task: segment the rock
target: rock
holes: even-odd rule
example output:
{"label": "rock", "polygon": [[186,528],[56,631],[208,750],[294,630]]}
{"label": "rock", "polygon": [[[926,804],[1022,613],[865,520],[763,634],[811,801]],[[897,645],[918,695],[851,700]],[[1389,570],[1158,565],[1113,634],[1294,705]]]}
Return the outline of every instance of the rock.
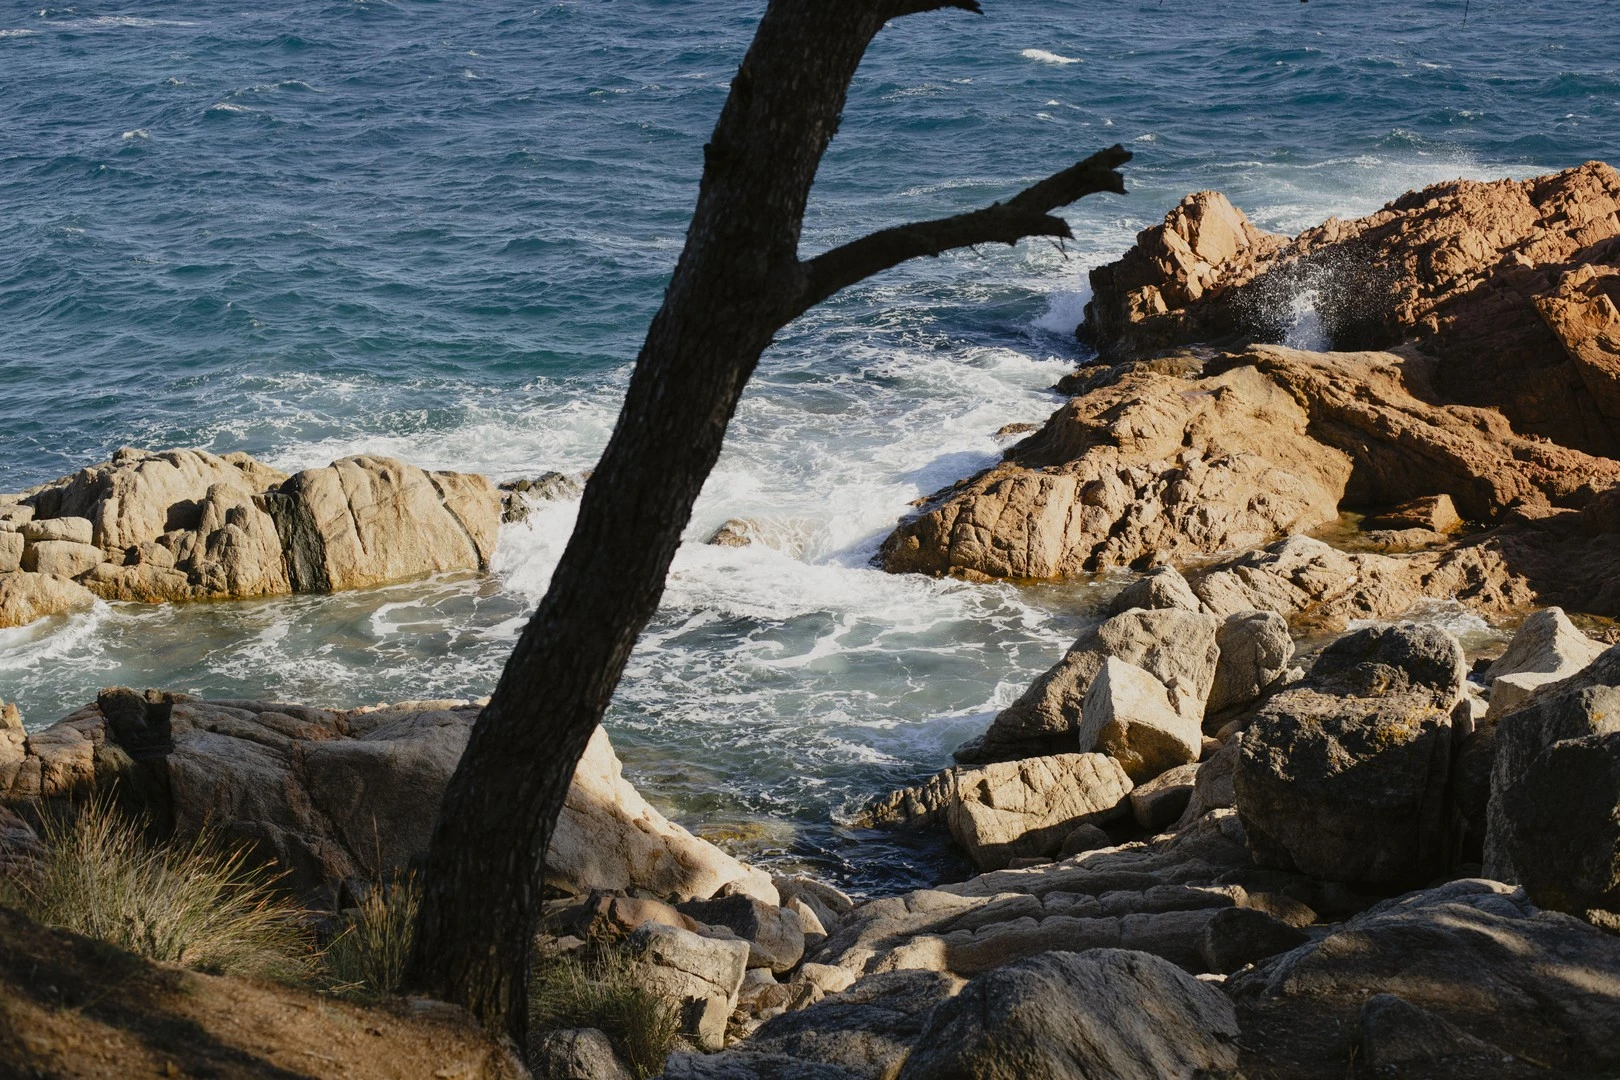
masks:
{"label": "rock", "polygon": [[391,458],[365,456],[343,459],[326,468],[301,471],[263,499],[281,534],[292,584],[298,591],[337,591],[387,583],[438,572],[462,569],[487,570],[501,517],[499,494],[484,477],[459,473],[430,473]]}
{"label": "rock", "polygon": [[1285,619],[1273,611],[1251,611],[1228,615],[1215,634],[1219,657],[1205,709],[1206,716],[1255,701],[1288,671],[1294,654],[1294,645]]}
{"label": "rock", "polygon": [[1133,816],[1140,826],[1152,833],[1158,832],[1180,819],[1187,808],[1194,789],[1196,776],[1201,766],[1195,762],[1175,767],[1133,789],[1129,795]]}
{"label": "rock", "polygon": [[21,525],[19,531],[27,542],[34,543],[53,541],[64,541],[82,545],[91,545],[94,537],[94,524],[87,518],[65,516],[54,518],[30,521]]}
{"label": "rock", "polygon": [[23,570],[32,573],[70,579],[80,577],[96,567],[103,561],[104,557],[100,549],[90,545],[64,540],[43,540],[31,543],[26,547],[21,561]]}
{"label": "rock", "polygon": [[584,900],[577,902],[555,901],[547,905],[545,924],[549,933],[568,935],[584,941],[618,940],[651,921],[699,933],[706,929],[701,923],[670,905],[653,899],[594,892]]}
{"label": "rock", "polygon": [[[0,743],[0,803],[83,798],[116,782],[160,830],[190,836],[207,821],[227,846],[244,845],[287,871],[286,886],[300,893],[334,889],[347,878],[384,877],[415,864],[425,855],[443,791],[460,758],[480,705],[456,701],[413,702],[343,711],[265,702],[201,701],[184,695],[114,690],[49,728],[35,733],[9,759]],[[626,782],[605,731],[598,728],[577,768],[546,856],[546,883],[565,892],[637,891],[681,900],[706,897],[728,886],[773,904],[779,897],[764,871],[749,868],[662,816]]]}
{"label": "rock", "polygon": [[25,547],[25,541],[19,533],[0,531],[0,573],[10,573],[20,569],[22,557]]}
{"label": "rock", "polygon": [[[1283,244],[1248,244],[1181,303],[1174,264],[1148,254],[1162,249],[1162,230],[1149,230],[1121,262],[1092,271],[1094,297],[1088,308],[1087,330],[1110,363],[1148,355],[1170,345],[1238,338],[1280,342],[1291,328],[1296,298],[1309,291],[1315,298],[1314,310],[1334,348],[1385,348],[1413,341],[1437,360],[1433,383],[1437,395],[1467,406],[1497,406],[1517,430],[1596,454],[1613,455],[1614,435],[1604,410],[1611,352],[1596,341],[1611,331],[1599,294],[1613,294],[1604,272],[1619,263],[1620,174],[1594,161],[1563,172],[1521,181],[1453,181],[1413,192],[1358,221],[1331,220]],[[1155,289],[1162,303],[1144,305],[1139,297],[1145,289]],[[1455,489],[1436,485],[1416,495]]]}
{"label": "rock", "polygon": [[1199,818],[1215,810],[1235,807],[1236,801],[1234,779],[1242,749],[1241,739],[1237,734],[1227,738],[1213,754],[1198,764],[1189,801],[1175,828],[1179,830],[1188,826]]}
{"label": "rock", "polygon": [[884,542],[879,556],[886,571],[940,574],[963,570],[998,578],[1048,579],[1151,561],[1179,562],[1232,549],[1247,549],[1292,531],[1306,530],[1333,520],[1350,475],[1350,459],[1310,437],[1307,412],[1292,395],[1254,368],[1241,367],[1199,380],[1147,372],[1130,373],[1069,402],[1050,417],[1042,431],[1010,448],[1003,463],[932,497]]}
{"label": "rock", "polygon": [[44,854],[44,849],[37,834],[29,824],[9,808],[0,805],[0,876],[31,872],[35,868],[37,859]]}
{"label": "rock", "polygon": [[632,933],[623,946],[625,954],[641,962],[640,982],[650,989],[681,1002],[684,1030],[696,1036],[701,1047],[713,1050],[723,1046],[727,1020],[736,1006],[748,961],[749,945],[744,940],[711,938],[659,923],[647,923]]}
{"label": "rock", "polygon": [[533,479],[523,478],[499,484],[501,507],[501,522],[506,523],[517,523],[525,521],[536,506],[544,502],[576,499],[583,491],[583,478],[575,479],[559,472],[549,471]]}
{"label": "rock", "polygon": [[1560,608],[1550,607],[1533,614],[1522,624],[1504,654],[1486,669],[1485,678],[1491,688],[1489,718],[1496,719],[1518,707],[1537,687],[1569,677],[1584,668],[1603,652],[1605,646],[1588,638],[1575,627]]}
{"label": "rock", "polygon": [[1080,954],[1053,953],[1022,960],[973,979],[958,996],[937,1006],[900,1074],[900,1080],[1013,1080],[1025,1077],[1083,1080],[1099,1077],[1142,1080],[1223,1073],[1236,1067],[1239,1028],[1233,1008],[1217,988],[1205,985],[1156,955],[1101,948]]}
{"label": "rock", "polygon": [[854,908],[855,902],[840,889],[804,875],[786,876],[772,876],[772,882],[785,904],[799,900],[812,910],[823,927],[829,930],[837,924],[840,919]]}
{"label": "rock", "polygon": [[619,1059],[605,1033],[593,1028],[579,1028],[546,1032],[535,1040],[529,1056],[529,1065],[534,1075],[541,1080],[633,1080],[633,1076]]}
{"label": "rock", "polygon": [[1303,683],[1278,694],[1263,706],[1242,738],[1234,783],[1236,805],[1257,861],[1331,880],[1397,884],[1423,880],[1442,870],[1450,848],[1446,789],[1452,752],[1452,712],[1461,700],[1466,664],[1458,641],[1435,626],[1401,625],[1371,628],[1346,635],[1321,652]]}
{"label": "rock", "polygon": [[1309,934],[1262,910],[1235,907],[1217,911],[1206,926],[1200,952],[1210,972],[1229,973],[1270,956],[1296,948],[1309,940]]}
{"label": "rock", "polygon": [[999,869],[1019,857],[1052,855],[1077,826],[1118,817],[1127,811],[1126,798],[1133,785],[1123,768],[1112,758],[1098,753],[1073,753],[946,770],[919,787],[897,792],[868,806],[862,819],[871,824],[918,826],[941,822],[980,869]]}
{"label": "rock", "polygon": [[1110,847],[1114,844],[1108,834],[1094,824],[1083,824],[1074,829],[1064,838],[1057,854],[1059,859],[1066,859],[1083,852]]}
{"label": "rock", "polygon": [[1620,1046],[1613,1038],[1613,1017],[1620,1014],[1620,939],[1563,914],[1537,910],[1520,891],[1497,882],[1464,879],[1375,905],[1320,939],[1268,959],[1229,980],[1226,987],[1244,1015],[1245,1038],[1275,1043],[1274,1034],[1304,1021],[1312,1031],[1352,1027],[1369,996],[1386,992],[1514,1055],[1541,1063],[1555,1073],[1602,1074],[1620,1065]]}
{"label": "rock", "polygon": [[784,898],[782,907],[798,916],[802,929],[803,953],[812,953],[827,937],[827,924],[822,921],[815,908],[804,899],[798,897]]}
{"label": "rock", "polygon": [[0,573],[0,629],[25,625],[46,616],[86,609],[96,604],[96,595],[71,580],[46,574],[20,572]]}
{"label": "rock", "polygon": [[1532,695],[1527,704],[1503,717],[1497,725],[1484,846],[1484,873],[1523,885],[1531,900],[1542,906],[1620,926],[1620,800],[1620,646],[1606,651],[1580,673]]}
{"label": "rock", "polygon": [[744,1043],[720,1055],[674,1054],[666,1065],[665,1080],[766,1080],[876,1080],[895,1076],[935,1009],[960,989],[961,980],[934,972],[896,971],[868,976],[844,991],[828,996],[810,1007],[770,1019]]}
{"label": "rock", "polygon": [[1498,1075],[1505,1054],[1498,1048],[1473,1036],[1434,1014],[1409,1004],[1396,995],[1384,993],[1371,996],[1362,1007],[1359,1018],[1359,1040],[1364,1062],[1382,1075]]}
{"label": "rock", "polygon": [[1366,524],[1369,528],[1395,530],[1424,530],[1436,533],[1452,533],[1463,525],[1450,495],[1440,494],[1409,500],[1369,519]]}
{"label": "rock", "polygon": [[797,913],[788,908],[769,904],[742,893],[713,899],[688,901],[678,905],[678,910],[704,924],[728,928],[749,944],[748,967],[767,968],[776,973],[786,972],[798,964],[805,952],[805,935],[802,921]]}
{"label": "rock", "polygon": [[1203,614],[1175,609],[1125,611],[1082,635],[1060,662],[1037,679],[1015,702],[996,716],[985,734],[957,749],[954,756],[965,763],[989,762],[1060,752],[1072,749],[1083,722],[1083,703],[1091,683],[1107,658],[1113,657],[1147,671],[1163,685],[1177,714],[1198,724],[1215,676],[1219,650],[1216,640],[1218,620]]}
{"label": "rock", "polygon": [[1109,608],[1115,614],[1137,608],[1150,610],[1175,609],[1196,612],[1203,611],[1201,602],[1186,580],[1174,567],[1162,566],[1147,572],[1119,593]]}
{"label": "rock", "polygon": [[1163,685],[1144,670],[1110,656],[1106,658],[1083,699],[1079,744],[1082,752],[1104,752],[1117,761],[1135,783],[1142,783],[1177,765],[1196,762],[1201,752],[1201,732],[1196,720],[1180,716],[1171,706]]}
{"label": "rock", "polygon": [[[1168,314],[1186,307],[1242,268],[1267,260],[1287,244],[1289,238],[1259,230],[1219,192],[1202,191],[1189,195],[1167,214],[1163,224],[1138,233],[1136,244],[1118,261],[1093,270],[1091,274],[1093,297],[1087,304],[1085,321],[1078,332],[1082,339],[1106,352],[1143,351],[1149,342],[1169,339],[1166,331],[1158,328]],[[1142,345],[1135,344],[1145,329],[1148,336]]]}

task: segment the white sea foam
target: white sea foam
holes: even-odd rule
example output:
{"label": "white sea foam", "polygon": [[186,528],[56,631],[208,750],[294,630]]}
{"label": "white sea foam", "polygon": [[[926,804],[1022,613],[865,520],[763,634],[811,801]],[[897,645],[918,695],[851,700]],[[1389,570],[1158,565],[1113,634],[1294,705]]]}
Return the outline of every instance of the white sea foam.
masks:
{"label": "white sea foam", "polygon": [[1091,290],[1087,287],[1077,291],[1061,290],[1049,294],[1047,310],[1032,323],[1035,328],[1052,334],[1067,337],[1071,336],[1083,320],[1085,305],[1091,300]]}
{"label": "white sea foam", "polygon": [[122,133],[121,138],[125,140],[140,139],[149,139],[150,135],[148,131],[144,129],[133,129]]}
{"label": "white sea foam", "polygon": [[29,29],[18,28],[20,29],[0,29],[0,39],[25,37],[32,36],[37,36],[37,31]]}
{"label": "white sea foam", "polygon": [[1066,56],[1045,50],[1034,48],[1023,49],[1020,54],[1023,58],[1049,64],[1064,65],[1083,63],[1081,59]]}

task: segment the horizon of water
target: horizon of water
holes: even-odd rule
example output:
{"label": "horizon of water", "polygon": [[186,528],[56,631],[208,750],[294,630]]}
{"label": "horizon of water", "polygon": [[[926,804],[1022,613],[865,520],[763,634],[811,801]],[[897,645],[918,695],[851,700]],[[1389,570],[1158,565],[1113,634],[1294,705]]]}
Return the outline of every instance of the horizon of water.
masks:
{"label": "horizon of water", "polygon": [[[1126,197],[1095,196],[1065,211],[1077,239],[960,252],[906,266],[845,292],[781,332],[750,386],[676,562],[661,609],[643,637],[606,721],[631,778],[672,816],[772,865],[804,867],[862,890],[926,883],[953,867],[934,845],[837,826],[865,798],[928,773],[1054,661],[1113,589],[1108,581],[1017,588],[882,574],[869,562],[909,502],[995,461],[1004,423],[1041,421],[1059,402],[1048,387],[1084,355],[1073,339],[1091,268],[1116,257],[1190,190],[1217,188],[1265,228],[1292,233],[1333,215],[1360,216],[1414,187],[1457,177],[1524,176],[1614,156],[1620,121],[1620,21],[1563,0],[1462,2],[1014,3],[992,0],[982,18],[954,11],[899,20],[880,33],[861,68],[811,200],[803,246],[813,253],[878,227],[984,205],[1115,141],[1133,150]],[[290,469],[365,451],[505,478],[589,469],[606,441],[638,346],[681,245],[707,138],[762,4],[567,1],[529,5],[334,0],[238,7],[201,0],[181,5],[0,6],[0,490],[17,490],[104,459],[119,445],[243,450]],[[488,693],[565,540],[577,503],[559,502],[503,530],[494,570],[335,596],[160,607],[116,604],[0,634],[0,698],[19,701],[31,727],[50,722],[113,683],[334,705]],[[772,544],[722,549],[701,542],[734,516],[764,523]],[[1295,340],[1310,341],[1315,311],[1294,297]]]}

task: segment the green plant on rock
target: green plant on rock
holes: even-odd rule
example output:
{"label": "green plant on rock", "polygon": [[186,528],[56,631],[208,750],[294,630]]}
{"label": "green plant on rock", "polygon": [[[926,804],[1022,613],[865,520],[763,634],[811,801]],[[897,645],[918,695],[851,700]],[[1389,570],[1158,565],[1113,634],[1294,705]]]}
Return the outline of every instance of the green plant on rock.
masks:
{"label": "green plant on rock", "polygon": [[104,797],[77,807],[72,814],[48,815],[41,826],[42,852],[32,866],[9,880],[6,900],[37,922],[105,942],[141,956],[216,973],[298,978],[308,973],[309,942],[302,911],[274,888],[278,875],[251,862],[246,847],[226,849],[207,827],[188,843],[154,844],[147,841],[141,824],[120,814]]}
{"label": "green plant on rock", "polygon": [[660,1075],[667,1057],[681,1042],[681,1019],[677,1003],[645,986],[640,963],[607,946],[594,946],[583,956],[550,956],[539,959],[532,969],[529,985],[530,1029],[534,1033],[571,1028],[598,1028],[609,1038],[622,1062],[638,1080]]}
{"label": "green plant on rock", "polygon": [[405,969],[412,950],[421,897],[420,887],[414,876],[407,875],[382,886],[374,887],[356,907],[344,912],[344,925],[322,954],[322,964],[332,989],[339,993],[374,996],[397,993],[402,987]]}

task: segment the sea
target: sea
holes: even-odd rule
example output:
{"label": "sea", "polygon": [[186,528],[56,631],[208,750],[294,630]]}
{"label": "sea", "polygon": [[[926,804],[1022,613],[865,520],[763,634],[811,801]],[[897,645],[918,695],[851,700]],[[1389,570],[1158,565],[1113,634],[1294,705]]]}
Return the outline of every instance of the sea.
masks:
{"label": "sea", "polygon": [[[1095,196],[1065,211],[1075,239],[980,248],[913,263],[851,289],[785,328],[754,376],[677,558],[661,608],[642,639],[605,721],[632,781],[668,815],[744,856],[870,893],[927,884],[964,871],[937,838],[871,833],[850,823],[864,800],[932,772],[1061,654],[1121,583],[1116,577],[1026,587],[887,575],[871,565],[879,543],[913,501],[997,460],[1004,424],[1041,422],[1061,401],[1049,387],[1086,355],[1074,339],[1091,268],[1117,257],[1189,191],[1221,189],[1261,227],[1291,233],[1332,216],[1362,216],[1410,189],[1457,177],[1524,177],[1620,154],[1620,0],[984,0],[984,15],[947,11],[895,20],[868,50],[813,192],[802,243],[807,255],[891,224],[982,206],[1114,142],[1131,149],[1127,196]],[[764,4],[756,0],[482,0],[205,0],[39,7],[0,1],[0,492],[50,481],[128,446],[246,451],[289,471],[364,451],[505,479],[589,470],[605,444],[644,333],[682,244],[708,136]],[[37,729],[116,684],[337,706],[488,694],[569,533],[578,504],[564,498],[503,529],[493,569],[347,594],[173,606],[114,604],[0,633],[0,693]],[[752,520],[765,541],[741,549],[704,543],[731,518]],[[1298,343],[1317,336],[1308,295],[1290,303]]]}

